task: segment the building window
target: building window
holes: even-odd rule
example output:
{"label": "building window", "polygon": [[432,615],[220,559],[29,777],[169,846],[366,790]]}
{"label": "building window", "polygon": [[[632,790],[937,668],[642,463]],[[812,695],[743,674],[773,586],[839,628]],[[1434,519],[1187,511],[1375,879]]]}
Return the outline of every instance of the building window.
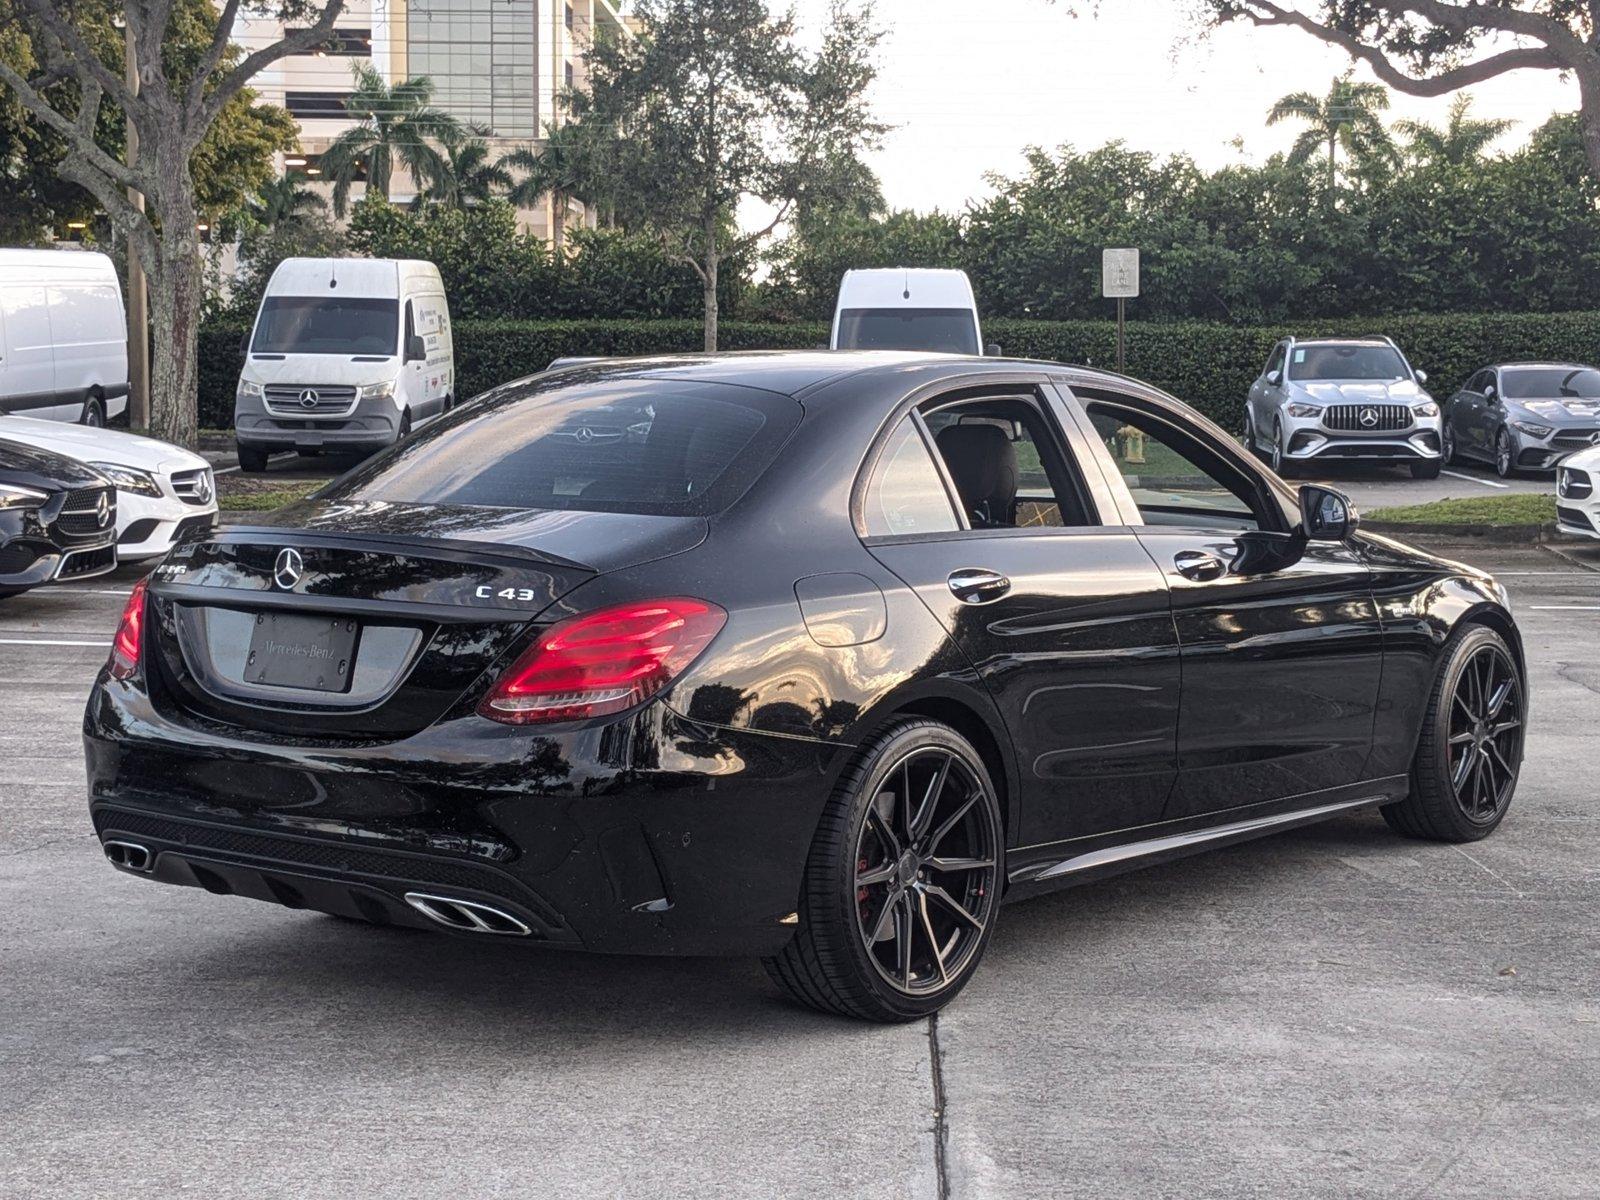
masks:
{"label": "building window", "polygon": [[565,70],[564,75],[566,87],[570,89],[574,87],[575,83],[575,73],[574,66],[570,61],[565,63]]}
{"label": "building window", "polygon": [[284,106],[290,114],[300,119],[321,119],[344,120],[350,118],[346,103],[352,93],[344,92],[327,92],[287,91]]}
{"label": "building window", "polygon": [[[299,153],[288,155],[284,160],[285,174],[294,177],[303,177],[315,182],[334,182],[324,167],[321,155]],[[367,182],[367,175],[364,161],[358,159],[350,177],[352,182]]]}
{"label": "building window", "polygon": [[[330,35],[327,41],[308,53],[321,57],[330,56],[371,58],[371,28],[336,28]],[[291,28],[287,32],[291,35],[305,31]]]}
{"label": "building window", "polygon": [[569,32],[574,30],[575,24],[575,15],[573,6],[570,3],[565,6],[565,26]]}
{"label": "building window", "polygon": [[435,86],[434,104],[461,121],[482,125],[500,137],[531,138],[538,136],[535,4],[502,0],[430,0],[410,7],[406,24],[407,74],[431,78]]}

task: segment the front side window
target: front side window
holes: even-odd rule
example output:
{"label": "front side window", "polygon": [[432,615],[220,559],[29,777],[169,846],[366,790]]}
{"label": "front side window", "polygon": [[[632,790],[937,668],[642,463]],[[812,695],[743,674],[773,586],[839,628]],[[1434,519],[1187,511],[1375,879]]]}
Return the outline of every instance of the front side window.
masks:
{"label": "front side window", "polygon": [[979,350],[976,327],[972,312],[966,309],[908,308],[904,309],[844,309],[839,314],[837,345],[842,349],[879,349],[977,354]]}
{"label": "front side window", "polygon": [[1254,482],[1203,442],[1146,413],[1101,402],[1092,402],[1086,408],[1097,434],[1104,441],[1146,524],[1235,532],[1258,529],[1263,525]]}
{"label": "front side window", "polygon": [[319,499],[524,509],[601,511],[664,515],[706,515],[721,510],[767,467],[801,415],[799,404],[783,396],[730,386],[694,387],[646,379],[589,385],[552,382],[487,395],[431,423],[416,436],[317,493]]}
{"label": "front side window", "polygon": [[1300,381],[1367,380],[1396,380],[1408,377],[1406,365],[1397,351],[1386,345],[1297,345],[1290,358],[1289,378]]}
{"label": "front side window", "polygon": [[891,435],[868,483],[863,514],[867,536],[903,536],[956,531],[959,525],[942,480],[913,419],[908,416]]}
{"label": "front side window", "polygon": [[270,296],[263,301],[251,346],[252,353],[280,353],[391,356],[395,354],[398,319],[396,299]]}

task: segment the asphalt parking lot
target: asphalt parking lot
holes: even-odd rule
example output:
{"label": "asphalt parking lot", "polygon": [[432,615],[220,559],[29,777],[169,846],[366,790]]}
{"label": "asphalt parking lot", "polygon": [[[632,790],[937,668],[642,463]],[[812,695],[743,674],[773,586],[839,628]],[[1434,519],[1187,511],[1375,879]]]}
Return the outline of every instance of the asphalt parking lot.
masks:
{"label": "asphalt parking lot", "polygon": [[681,1196],[1595,1197],[1600,1103],[1600,806],[1594,790],[1594,715],[1600,688],[1600,548],[1464,551],[1508,583],[1530,655],[1533,723],[1517,801],[1497,836],[1463,849],[1400,840],[1373,814],[1349,818],[1007,908],[980,976],[937,1022],[882,1029],[824,1017],[786,1004],[753,961],[606,958],[515,949],[377,928],[130,879],[105,864],[88,829],[78,732],[82,703],[133,575],[29,593],[0,610],[0,1196],[204,1195],[219,1196]]}

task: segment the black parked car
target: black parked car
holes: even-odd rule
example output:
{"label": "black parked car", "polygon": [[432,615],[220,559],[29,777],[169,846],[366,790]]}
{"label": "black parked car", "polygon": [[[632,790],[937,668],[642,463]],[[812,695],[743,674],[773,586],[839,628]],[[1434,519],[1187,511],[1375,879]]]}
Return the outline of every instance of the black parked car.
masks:
{"label": "black parked car", "polygon": [[[783,987],[814,1006],[875,1020],[911,1019],[945,1004],[973,974],[1005,900],[1372,806],[1405,834],[1456,842],[1485,837],[1507,812],[1522,755],[1525,682],[1521,644],[1502,589],[1487,575],[1363,533],[1341,495],[1312,485],[1293,492],[1216,427],[1171,397],[1111,375],[1050,364],[886,353],[690,357],[595,364],[513,383],[480,397],[290,509],[176,549],[131,600],[86,712],[92,823],[116,866],[158,880],[380,922],[608,952],[760,954]],[[584,438],[588,417],[626,438]]]}
{"label": "black parked car", "polygon": [[7,439],[0,439],[0,598],[10,597],[50,581],[88,578],[111,571],[115,566],[116,492],[110,481],[88,466],[61,455]]}
{"label": "black parked car", "polygon": [[1446,403],[1443,434],[1446,460],[1471,459],[1492,464],[1500,477],[1510,476],[1520,469],[1551,470],[1566,456],[1600,442],[1600,370],[1581,364],[1537,363],[1508,363],[1479,369]]}

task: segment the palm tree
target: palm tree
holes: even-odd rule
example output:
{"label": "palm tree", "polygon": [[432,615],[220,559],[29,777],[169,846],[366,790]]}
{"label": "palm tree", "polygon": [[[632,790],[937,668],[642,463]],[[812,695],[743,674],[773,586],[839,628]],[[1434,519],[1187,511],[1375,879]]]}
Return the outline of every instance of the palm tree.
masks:
{"label": "palm tree", "polygon": [[569,199],[577,197],[608,213],[608,224],[614,220],[614,194],[606,185],[618,174],[610,165],[611,141],[597,130],[574,121],[558,126],[547,126],[542,146],[524,145],[513,149],[499,160],[500,166],[523,175],[508,192],[508,199],[519,208],[534,208],[546,193],[553,196],[555,210],[552,237],[555,246],[562,245]]}
{"label": "palm tree", "polygon": [[1515,122],[1507,119],[1475,119],[1468,116],[1472,103],[1471,95],[1462,92],[1452,100],[1446,125],[1442,130],[1424,122],[1405,120],[1398,122],[1395,127],[1408,138],[1410,152],[1419,159],[1439,164],[1463,166],[1477,160],[1493,141],[1514,126]]}
{"label": "palm tree", "polygon": [[293,174],[287,174],[263,184],[246,202],[245,211],[255,224],[263,228],[270,228],[323,215],[327,207],[327,201],[304,182],[304,178]]}
{"label": "palm tree", "polygon": [[364,163],[369,194],[377,193],[388,200],[394,166],[398,162],[410,171],[420,192],[443,175],[445,159],[433,143],[447,144],[460,136],[460,125],[452,116],[431,105],[435,85],[426,77],[412,77],[390,87],[379,72],[364,63],[353,66],[356,88],[344,104],[357,124],[341,133],[321,158],[323,166],[335,183],[333,201],[336,213],[342,216],[346,210],[350,185]]}
{"label": "palm tree", "polygon": [[1393,155],[1392,141],[1378,114],[1389,107],[1388,91],[1379,84],[1355,81],[1346,76],[1334,80],[1327,95],[1322,98],[1308,92],[1291,93],[1280,98],[1268,113],[1267,124],[1272,125],[1288,120],[1303,121],[1309,126],[1298,137],[1290,151],[1289,160],[1293,165],[1306,162],[1325,149],[1327,157],[1327,199],[1331,206],[1337,182],[1337,157],[1340,146],[1355,158],[1381,158]]}
{"label": "palm tree", "polygon": [[514,186],[512,175],[505,165],[505,160],[491,161],[487,137],[490,130],[478,125],[469,125],[442,141],[443,151],[439,168],[427,187],[418,197],[419,204],[458,208],[468,208],[488,201],[498,192],[511,191]]}

